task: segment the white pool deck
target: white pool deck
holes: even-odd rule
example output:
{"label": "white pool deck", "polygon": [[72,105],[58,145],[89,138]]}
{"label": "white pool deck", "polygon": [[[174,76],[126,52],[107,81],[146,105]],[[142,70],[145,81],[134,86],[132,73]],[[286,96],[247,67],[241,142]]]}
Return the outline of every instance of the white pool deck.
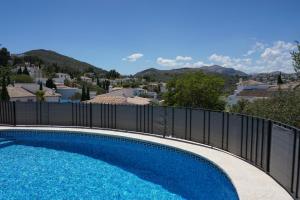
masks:
{"label": "white pool deck", "polygon": [[183,142],[177,139],[171,138],[164,138],[147,134],[137,134],[133,133],[116,131],[95,129],[75,128],[44,127],[0,127],[0,130],[8,129],[13,130],[19,129],[36,130],[52,130],[63,131],[82,132],[105,135],[130,138],[144,141],[148,141],[169,146],[174,147],[197,154],[211,161],[220,167],[229,177],[234,185],[241,200],[288,200],[293,199],[286,190],[281,187],[276,181],[259,169],[239,158],[223,151],[209,147],[210,146],[200,145],[195,143]]}

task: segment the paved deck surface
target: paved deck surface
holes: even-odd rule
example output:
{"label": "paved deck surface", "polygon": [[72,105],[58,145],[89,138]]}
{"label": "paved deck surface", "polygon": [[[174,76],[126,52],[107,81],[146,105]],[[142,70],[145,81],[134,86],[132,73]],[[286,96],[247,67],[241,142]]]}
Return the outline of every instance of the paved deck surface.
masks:
{"label": "paved deck surface", "polygon": [[132,133],[115,131],[94,129],[70,128],[44,127],[0,127],[0,130],[7,129],[49,130],[57,130],[66,131],[83,132],[106,135],[130,138],[162,144],[173,147],[179,148],[199,155],[208,159],[220,167],[229,177],[234,185],[241,200],[289,200],[293,198],[275,181],[269,176],[262,171],[239,158],[219,150],[203,145],[188,143],[175,139],[169,138],[165,139],[161,137],[144,134],[136,134]]}

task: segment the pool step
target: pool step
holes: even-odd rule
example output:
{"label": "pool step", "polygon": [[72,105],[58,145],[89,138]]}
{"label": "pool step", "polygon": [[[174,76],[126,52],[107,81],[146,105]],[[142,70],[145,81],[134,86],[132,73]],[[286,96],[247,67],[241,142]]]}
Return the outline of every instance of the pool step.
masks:
{"label": "pool step", "polygon": [[5,138],[0,138],[0,148],[6,147],[14,144],[14,140],[7,139]]}

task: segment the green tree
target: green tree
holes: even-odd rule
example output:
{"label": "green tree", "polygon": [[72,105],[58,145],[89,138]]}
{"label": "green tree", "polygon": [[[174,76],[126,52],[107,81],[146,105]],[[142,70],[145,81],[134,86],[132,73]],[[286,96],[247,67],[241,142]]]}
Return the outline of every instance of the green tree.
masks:
{"label": "green tree", "polygon": [[110,81],[108,80],[104,80],[104,81],[100,83],[102,84],[100,84],[103,89],[107,92],[108,92],[110,84]]}
{"label": "green tree", "polygon": [[16,82],[17,83],[32,83],[33,81],[32,77],[31,77],[27,75],[21,74],[16,75],[12,76],[12,80]]}
{"label": "green tree", "polygon": [[55,84],[51,78],[47,79],[46,83],[46,87],[53,89],[53,88],[56,89],[56,85]]}
{"label": "green tree", "polygon": [[30,75],[28,70],[26,66],[25,67],[23,71],[23,74],[26,75]]}
{"label": "green tree", "polygon": [[87,87],[86,96],[86,100],[90,100],[90,91],[89,87]]}
{"label": "green tree", "polygon": [[24,62],[23,58],[22,57],[14,56],[13,59],[13,66],[20,64],[23,64]]}
{"label": "green tree", "polygon": [[45,101],[45,96],[44,98],[45,92],[42,90],[38,90],[36,93],[36,97],[37,101]]}
{"label": "green tree", "polygon": [[20,67],[17,72],[18,75],[23,74],[21,67]]}
{"label": "green tree", "polygon": [[10,52],[5,48],[1,48],[0,51],[0,66],[6,66],[4,67],[8,66],[8,62],[11,58],[10,56]]}
{"label": "green tree", "polygon": [[5,77],[3,75],[2,80],[2,84],[1,91],[0,100],[3,101],[9,101],[10,97],[8,93]]}
{"label": "green tree", "polygon": [[282,76],[281,73],[280,73],[277,78],[277,85],[279,85],[283,84]]}
{"label": "green tree", "polygon": [[108,73],[107,71],[106,78],[111,79],[115,79],[120,77],[120,75],[117,71],[113,69],[114,70],[110,70]]}
{"label": "green tree", "polygon": [[291,52],[291,57],[292,55],[294,69],[296,73],[300,71],[300,45],[298,41],[296,41],[298,50],[296,51]]}
{"label": "green tree", "polygon": [[41,81],[39,84],[39,90],[42,91],[43,91],[43,85]]}
{"label": "green tree", "polygon": [[85,85],[82,86],[81,100],[81,101],[85,101],[86,100],[86,96]]}
{"label": "green tree", "polygon": [[189,73],[185,74],[175,77],[168,82],[167,85],[168,92],[164,96],[165,104],[171,106],[199,107],[209,109],[223,110],[225,106],[225,102],[220,98],[224,87],[224,80],[218,76],[210,75],[206,75],[200,71],[195,73]]}

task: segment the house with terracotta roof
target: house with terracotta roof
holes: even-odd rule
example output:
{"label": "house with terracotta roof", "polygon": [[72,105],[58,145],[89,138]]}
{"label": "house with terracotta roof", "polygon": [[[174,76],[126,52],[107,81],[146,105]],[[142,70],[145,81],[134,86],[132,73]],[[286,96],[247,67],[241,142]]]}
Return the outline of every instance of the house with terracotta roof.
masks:
{"label": "house with terracotta roof", "polygon": [[144,94],[145,94],[145,90],[140,88],[119,88],[115,89],[112,89],[111,92],[104,94],[95,96],[93,99],[87,101],[87,102],[92,103],[114,104],[126,104],[143,105],[147,105],[151,103],[151,99],[147,98],[139,97],[139,95]]}
{"label": "house with terracotta roof", "polygon": [[35,102],[36,100],[36,95],[35,95],[20,87],[18,87],[8,86],[7,88],[9,96],[10,96],[10,101],[23,102]]}
{"label": "house with terracotta roof", "polygon": [[[14,86],[10,86],[8,87],[8,91],[10,90],[9,94],[10,98],[11,101],[15,101],[15,99],[22,101],[36,101],[36,93],[40,88],[39,84],[31,83],[24,83],[20,84],[15,84]],[[55,92],[55,90],[48,88],[44,86],[43,88],[45,101],[48,102],[60,102],[61,95],[60,94]]]}

